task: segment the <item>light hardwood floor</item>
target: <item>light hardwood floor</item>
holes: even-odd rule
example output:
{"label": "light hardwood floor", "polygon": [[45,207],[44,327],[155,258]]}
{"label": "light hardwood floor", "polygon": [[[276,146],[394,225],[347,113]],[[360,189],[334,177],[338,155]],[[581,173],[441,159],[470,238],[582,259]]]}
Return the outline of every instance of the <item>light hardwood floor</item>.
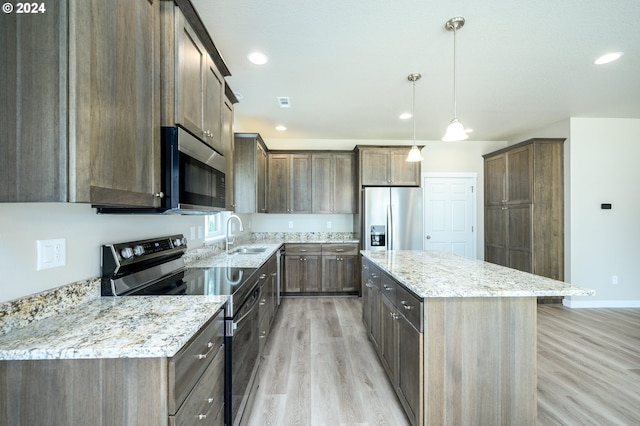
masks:
{"label": "light hardwood floor", "polygon": [[538,424],[545,425],[640,425],[640,309],[571,309],[556,305],[545,305],[538,308]]}
{"label": "light hardwood floor", "polygon": [[[408,425],[407,420],[362,326],[361,299],[353,297],[297,297],[284,298],[263,355],[256,398],[249,417],[249,424],[286,426],[301,425]],[[538,310],[538,425],[640,425],[640,309],[570,309],[557,305],[539,305]]]}
{"label": "light hardwood floor", "polygon": [[399,403],[367,337],[362,322],[362,304],[358,297],[292,297],[283,299],[261,361],[259,387],[249,420],[250,425],[304,426],[311,425],[407,425],[408,423]]}

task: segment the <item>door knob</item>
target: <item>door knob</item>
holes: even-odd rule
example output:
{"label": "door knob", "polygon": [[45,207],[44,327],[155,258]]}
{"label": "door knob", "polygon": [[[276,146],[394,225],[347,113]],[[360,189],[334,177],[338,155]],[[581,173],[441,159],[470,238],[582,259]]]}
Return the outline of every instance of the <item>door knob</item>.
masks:
{"label": "door knob", "polygon": [[431,239],[431,237],[432,236],[428,235],[426,237],[427,240]]}

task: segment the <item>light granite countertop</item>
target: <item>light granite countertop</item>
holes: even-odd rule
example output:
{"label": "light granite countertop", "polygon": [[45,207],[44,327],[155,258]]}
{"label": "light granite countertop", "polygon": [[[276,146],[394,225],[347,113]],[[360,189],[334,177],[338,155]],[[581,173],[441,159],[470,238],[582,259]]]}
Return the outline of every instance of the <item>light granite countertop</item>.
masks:
{"label": "light granite countertop", "polygon": [[[99,297],[99,277],[2,304],[0,311],[0,360],[169,357],[175,355],[212,316],[226,304],[227,296],[165,296]],[[246,244],[238,243],[238,248],[265,247],[265,252],[253,254],[228,254],[216,247],[191,250],[185,256],[185,265],[190,268],[229,267],[260,268],[284,243],[357,243],[357,240],[326,234],[293,234],[283,238],[261,238]]]}
{"label": "light granite countertop", "polygon": [[130,297],[99,297],[61,312],[13,329],[4,334],[0,334],[0,360],[70,359],[166,357],[174,356],[206,322],[210,320],[226,303],[227,296],[134,296]]}
{"label": "light granite countertop", "polygon": [[409,250],[387,251],[370,251],[362,250],[362,254],[418,296],[424,298],[451,297],[530,297],[553,296],[580,296],[595,295],[595,290],[575,286],[559,281],[478,260],[435,251],[413,251]]}
{"label": "light granite countertop", "polygon": [[[260,242],[240,245],[235,248],[264,248],[265,252],[246,254],[228,254],[225,252],[219,253],[212,256],[207,256],[190,260],[186,262],[186,266],[190,268],[230,267],[251,268],[259,268],[284,244],[281,242],[264,242]],[[233,251],[234,249],[229,250]]]}
{"label": "light granite countertop", "polygon": [[[282,246],[288,244],[359,244],[358,240],[346,239],[333,239],[329,238],[315,239],[310,240],[302,238],[275,239],[271,238],[238,245],[236,248],[265,248],[265,251],[261,253],[243,254],[228,254],[224,251],[214,255],[206,255],[206,249],[195,249],[196,253],[191,254],[190,259],[185,264],[191,268],[228,267],[258,268],[262,265]],[[229,252],[233,252],[235,248],[231,248]],[[197,255],[199,250],[202,254],[201,256]]]}

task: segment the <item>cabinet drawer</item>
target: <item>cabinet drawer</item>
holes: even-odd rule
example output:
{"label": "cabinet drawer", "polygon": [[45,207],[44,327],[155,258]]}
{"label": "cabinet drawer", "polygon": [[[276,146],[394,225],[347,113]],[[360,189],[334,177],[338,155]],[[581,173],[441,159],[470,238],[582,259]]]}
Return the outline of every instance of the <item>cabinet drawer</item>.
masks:
{"label": "cabinet drawer", "polygon": [[181,405],[204,371],[211,362],[212,358],[221,350],[224,340],[224,316],[221,309],[212,320],[206,325],[201,330],[180,352],[170,359],[168,367],[169,389],[169,398],[168,402],[169,414],[174,414]]}
{"label": "cabinet drawer", "polygon": [[422,322],[423,310],[422,301],[411,293],[401,285],[397,284],[395,293],[396,299],[396,306],[399,312],[420,332],[422,332]]}
{"label": "cabinet drawer", "polygon": [[322,255],[322,244],[286,244],[285,249],[286,255]]}
{"label": "cabinet drawer", "polygon": [[394,306],[396,303],[396,293],[398,285],[395,280],[390,277],[385,273],[381,273],[381,291],[382,295],[388,298]]}
{"label": "cabinet drawer", "polygon": [[358,245],[354,244],[322,244],[322,255],[358,255]]}
{"label": "cabinet drawer", "polygon": [[381,269],[371,262],[369,262],[369,274],[370,280],[374,287],[380,290],[382,288],[381,283],[382,272]]}
{"label": "cabinet drawer", "polygon": [[175,416],[170,416],[169,421],[170,426],[192,425],[200,421],[204,424],[209,424],[217,416],[224,404],[224,350],[219,350],[197,383],[194,388],[178,411]]}

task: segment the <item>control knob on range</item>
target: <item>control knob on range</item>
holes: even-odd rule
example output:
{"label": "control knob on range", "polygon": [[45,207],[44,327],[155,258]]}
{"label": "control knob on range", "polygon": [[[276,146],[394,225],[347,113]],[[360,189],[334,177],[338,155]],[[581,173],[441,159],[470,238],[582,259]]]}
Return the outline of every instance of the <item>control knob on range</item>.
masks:
{"label": "control knob on range", "polygon": [[121,255],[123,259],[129,259],[133,257],[134,255],[134,254],[133,250],[129,247],[124,247],[126,248],[121,249],[120,254]]}
{"label": "control knob on range", "polygon": [[139,245],[135,245],[133,249],[133,252],[135,256],[139,256],[143,255],[145,251],[143,246]]}
{"label": "control knob on range", "polygon": [[184,238],[179,238],[172,240],[174,247],[179,247],[186,244],[187,243],[186,238],[182,237]]}

